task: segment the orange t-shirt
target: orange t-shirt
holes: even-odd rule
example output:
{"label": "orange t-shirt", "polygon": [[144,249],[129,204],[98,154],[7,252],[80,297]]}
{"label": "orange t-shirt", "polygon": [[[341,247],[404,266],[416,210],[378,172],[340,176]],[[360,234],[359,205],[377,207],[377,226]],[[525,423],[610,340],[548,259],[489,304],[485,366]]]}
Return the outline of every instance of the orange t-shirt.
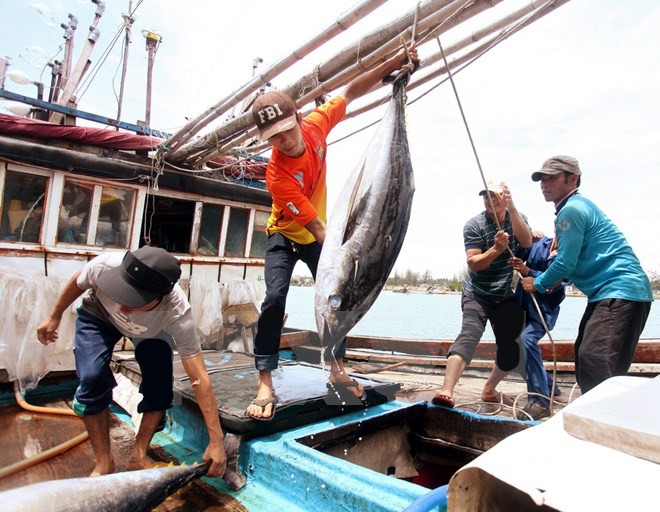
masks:
{"label": "orange t-shirt", "polygon": [[266,183],[273,200],[271,214],[267,224],[267,235],[279,232],[296,243],[307,244],[314,242],[316,238],[303,226],[318,216],[326,223],[327,190],[326,185],[326,166],[327,136],[333,127],[345,117],[346,103],[342,97],[338,96],[317,108],[304,118],[301,125],[302,134],[305,145],[305,153],[297,158],[288,157],[274,148],[266,170]]}

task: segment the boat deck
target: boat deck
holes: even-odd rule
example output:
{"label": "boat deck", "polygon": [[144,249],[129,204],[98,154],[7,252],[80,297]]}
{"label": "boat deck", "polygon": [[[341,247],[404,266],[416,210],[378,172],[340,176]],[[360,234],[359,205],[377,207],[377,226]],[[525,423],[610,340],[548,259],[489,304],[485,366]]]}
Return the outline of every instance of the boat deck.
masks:
{"label": "boat deck", "polygon": [[[3,433],[0,443],[0,466],[4,469],[68,441],[85,432],[83,421],[77,417],[27,411],[15,403],[4,403],[0,408],[0,428]],[[83,477],[89,475],[94,467],[94,458],[91,444],[88,440],[56,456],[0,479],[0,492],[48,480]],[[226,511],[237,512],[247,510],[238,500],[219,491],[201,480],[196,480],[152,510],[156,512],[191,511]],[[111,439],[113,455],[119,471],[123,471],[132,451],[135,435],[130,426],[111,413]],[[29,401],[40,406],[58,408],[64,410],[70,409],[71,400],[59,398],[62,393],[72,395],[74,387],[63,388],[53,383],[47,378],[43,384],[45,389],[53,388],[45,394],[28,394]],[[154,445],[149,455],[165,464],[176,461],[164,450]],[[5,386],[3,397],[11,393]]]}
{"label": "boat deck", "polygon": [[[246,417],[244,412],[255,388],[257,375],[252,356],[233,352],[207,351],[204,359],[218,400],[220,417],[224,428],[241,436],[243,440],[290,429],[393,400],[400,385],[393,381],[380,382],[358,377],[367,390],[367,402],[347,401],[326,387],[327,370],[303,363],[282,360],[280,368],[274,373],[275,387],[279,400],[276,419],[271,422],[255,421]],[[78,417],[27,411],[14,402],[9,383],[3,386],[3,404],[0,410],[0,428],[4,431],[0,445],[0,467],[6,468],[68,441],[85,432],[84,423]],[[95,464],[90,441],[85,441],[55,457],[0,479],[0,492],[47,480],[83,477],[90,474]],[[240,502],[199,479],[161,504],[155,511],[186,510],[247,510]],[[65,410],[70,409],[75,388],[75,374],[62,381],[47,377],[34,392],[28,392],[27,401],[31,405]],[[129,413],[114,405],[111,417],[111,443],[118,471],[123,471],[131,452],[135,436]],[[175,355],[175,403],[184,407],[171,409],[170,422],[180,420],[180,409],[196,410],[195,397],[180,360]],[[130,394],[135,395],[140,378],[139,369],[131,352],[115,352],[114,363],[122,400],[122,387],[131,389]],[[165,463],[189,462],[190,453],[183,449],[175,455],[154,443],[149,454],[156,460]],[[172,447],[176,442],[176,433],[158,434],[166,440],[157,444]],[[124,405],[129,410],[140,398],[123,393]]]}
{"label": "boat deck", "polygon": [[[206,365],[219,407],[218,412],[224,429],[247,438],[286,430],[393,400],[400,385],[393,380],[382,381],[364,376],[356,376],[367,392],[367,399],[362,402],[349,393],[339,396],[332,388],[326,387],[329,369],[303,362],[281,360],[278,369],[273,372],[273,386],[278,400],[276,417],[271,421],[256,421],[246,416],[245,411],[251,400],[256,389],[258,373],[255,368],[253,356],[242,353],[223,351],[206,351],[204,356]],[[175,400],[180,400],[185,405],[196,408],[196,399],[190,382],[179,359],[175,355],[174,378]],[[140,371],[131,351],[115,353],[113,357],[117,370],[134,382],[139,382]]]}
{"label": "boat deck", "polygon": [[[401,387],[396,393],[396,399],[404,401],[412,402],[423,401],[431,401],[434,395],[440,391],[444,377],[444,369],[430,372],[426,369],[408,365],[389,370],[379,370],[379,366],[386,369],[390,364],[372,364],[373,370],[361,375],[367,378],[376,378],[382,381],[388,381],[397,382]],[[497,406],[481,402],[481,392],[492,367],[492,361],[480,367],[468,367],[459,380],[454,390],[455,408],[485,415],[493,415],[505,418],[513,418],[513,408],[506,406]],[[553,408],[556,413],[581,394],[579,387],[575,386],[574,375],[562,372],[557,374],[557,381],[560,394],[554,397]],[[522,409],[527,402],[527,387],[525,381],[518,374],[510,374],[496,389],[516,400],[516,409]],[[354,362],[352,368],[350,360],[348,364],[349,372],[354,368],[364,368],[363,364]]]}
{"label": "boat deck", "polygon": [[[271,422],[251,420],[243,414],[256,386],[257,373],[251,355],[221,351],[207,351],[204,357],[218,400],[219,412],[224,428],[241,436],[242,442],[258,436],[267,436],[324,421],[333,423],[332,418],[353,416],[366,417],[368,410],[387,403],[416,403],[431,399],[441,386],[442,372],[429,372],[408,364],[387,370],[388,365],[376,363],[366,365],[358,360],[347,358],[349,373],[365,385],[368,397],[366,404],[348,402],[326,387],[327,370],[305,362],[284,360],[274,374],[275,391],[280,399],[276,419]],[[5,467],[64,442],[85,431],[83,423],[79,418],[31,412],[21,409],[13,400],[6,384],[0,426],[4,431],[0,445],[0,466]],[[48,480],[86,476],[93,470],[93,453],[88,440],[60,455],[0,480],[0,491]],[[197,480],[161,504],[155,511],[210,510],[247,510],[230,490]],[[480,414],[512,419],[511,408],[479,403],[482,386],[489,370],[478,366],[467,370],[457,385],[455,396],[458,408]],[[113,407],[111,440],[118,471],[122,471],[132,448],[134,437],[129,411],[136,406],[136,397],[124,394],[121,407]],[[188,451],[178,448],[177,433],[172,430],[157,435],[159,442],[153,444],[150,454],[154,459],[166,463],[188,463],[196,461],[205,446],[204,435],[199,436],[201,444]],[[31,403],[66,409],[70,407],[75,384],[70,381],[54,382],[47,378],[38,389],[39,393],[29,393],[27,399]],[[170,415],[170,425],[185,422],[181,411],[194,411],[196,407],[192,388],[180,362],[175,358],[175,406]],[[139,369],[130,352],[115,352],[115,360],[120,393],[126,382],[134,395],[140,378]],[[511,378],[500,384],[500,390],[514,397],[525,392],[525,383],[519,378]],[[572,383],[570,375],[563,375],[558,379],[562,393],[556,400],[556,410],[562,408],[568,399]],[[443,418],[438,424],[447,424],[447,418]],[[519,407],[523,407],[525,401],[522,396]]]}

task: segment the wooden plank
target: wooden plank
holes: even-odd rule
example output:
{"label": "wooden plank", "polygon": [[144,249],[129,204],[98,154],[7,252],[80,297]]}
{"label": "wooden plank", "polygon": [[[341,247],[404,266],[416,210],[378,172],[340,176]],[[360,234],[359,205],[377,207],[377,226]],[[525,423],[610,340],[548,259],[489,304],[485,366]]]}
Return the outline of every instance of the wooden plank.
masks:
{"label": "wooden plank", "polygon": [[347,348],[356,349],[367,349],[394,352],[400,352],[408,354],[413,354],[433,356],[441,356],[446,355],[449,348],[453,342],[436,340],[419,340],[395,338],[367,337],[368,336],[347,336]]}
{"label": "wooden plank", "polygon": [[[372,364],[387,365],[405,362],[401,369],[402,372],[416,373],[421,372],[443,372],[448,360],[443,357],[428,357],[400,354],[366,352],[358,350],[348,350],[345,359],[349,367],[353,364],[362,364],[367,363]],[[652,377],[660,375],[660,363],[633,363],[627,374],[634,375],[641,375]],[[320,348],[305,345],[296,347],[296,353],[299,359],[314,363],[318,362]],[[491,369],[494,364],[494,359],[475,359],[470,362],[470,368],[479,369]],[[561,373],[575,373],[575,366],[573,361],[557,361],[557,371]],[[544,367],[551,373],[554,368],[554,362],[544,361]]]}
{"label": "wooden plank", "polygon": [[[418,355],[435,356],[446,356],[454,340],[424,340],[362,336],[347,336],[347,349],[366,349]],[[574,362],[574,340],[554,340],[554,358],[552,343],[548,340],[544,340],[539,343],[542,352],[542,356],[545,361],[553,361]],[[638,363],[660,363],[660,339],[641,339],[638,344],[633,362]],[[479,343],[474,355],[474,359],[494,359],[496,354],[496,345],[494,341],[486,340]]]}
{"label": "wooden plank", "polygon": [[[3,468],[15,463],[30,458],[71,439],[86,430],[81,419],[74,417],[30,412],[22,409],[17,405],[3,407],[0,417],[0,430],[2,434],[0,442],[0,463]],[[90,443],[86,441],[60,455],[0,480],[0,491],[52,479],[86,476],[93,470],[94,460]]]}
{"label": "wooden plank", "polygon": [[[447,359],[443,357],[428,357],[398,354],[378,353],[367,353],[355,350],[347,350],[345,358],[349,366],[353,362],[361,364],[365,362],[386,365],[395,364],[401,362],[406,362],[401,371],[415,371],[415,367],[422,367],[434,370],[441,371],[447,366]],[[299,359],[311,362],[317,362],[320,356],[319,354],[320,348],[311,346],[301,346],[296,348],[296,353]],[[494,359],[473,359],[469,367],[491,369],[494,364]],[[561,361],[558,365],[558,371],[567,372],[574,372],[574,364],[571,362],[565,363]],[[550,370],[553,368],[553,363],[546,363],[546,368]]]}
{"label": "wooden plank", "polygon": [[467,414],[457,414],[453,411],[440,407],[433,407],[428,409],[421,426],[421,433],[428,438],[436,438],[462,446],[482,451],[488,450],[504,438],[526,429],[529,425],[521,422],[499,418],[490,419],[486,417]]}
{"label": "wooden plank", "polygon": [[284,349],[313,344],[315,340],[318,342],[317,334],[310,331],[293,331],[291,332],[282,332],[280,339],[280,349]]}
{"label": "wooden plank", "polygon": [[660,363],[660,340],[652,340],[640,340],[637,347],[634,355],[633,362],[638,363]]}

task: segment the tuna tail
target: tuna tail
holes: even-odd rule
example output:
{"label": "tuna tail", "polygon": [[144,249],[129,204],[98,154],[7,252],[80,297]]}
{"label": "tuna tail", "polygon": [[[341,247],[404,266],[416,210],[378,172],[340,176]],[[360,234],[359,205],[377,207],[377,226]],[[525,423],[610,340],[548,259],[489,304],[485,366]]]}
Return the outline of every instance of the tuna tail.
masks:
{"label": "tuna tail", "polygon": [[0,493],[0,499],[3,509],[18,512],[84,512],[92,510],[96,512],[133,512],[152,509],[172,494],[193,480],[204,475],[208,470],[210,462],[186,466],[174,466],[119,473],[96,477],[76,478],[43,482],[22,487]]}

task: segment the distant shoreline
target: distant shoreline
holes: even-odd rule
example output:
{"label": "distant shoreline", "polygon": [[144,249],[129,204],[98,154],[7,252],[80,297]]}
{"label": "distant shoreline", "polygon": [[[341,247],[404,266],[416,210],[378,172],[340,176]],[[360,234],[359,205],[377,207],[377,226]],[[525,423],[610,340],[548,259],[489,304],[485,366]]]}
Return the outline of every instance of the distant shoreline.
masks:
{"label": "distant shoreline", "polygon": [[451,295],[460,294],[460,291],[454,291],[447,289],[436,289],[434,288],[429,290],[428,287],[421,286],[415,287],[405,287],[385,286],[382,290],[391,291],[397,293],[407,293],[430,294],[434,294]]}
{"label": "distant shoreline", "polygon": [[[460,295],[461,291],[455,291],[444,289],[434,289],[430,290],[426,287],[422,286],[412,287],[405,287],[405,292],[403,286],[384,286],[382,290],[398,293],[430,294],[451,295]],[[582,292],[570,290],[567,289],[566,296],[571,297],[587,297]],[[313,287],[313,280],[310,284],[291,284],[291,286],[304,287]],[[653,296],[655,300],[660,300],[660,291],[654,291]]]}

